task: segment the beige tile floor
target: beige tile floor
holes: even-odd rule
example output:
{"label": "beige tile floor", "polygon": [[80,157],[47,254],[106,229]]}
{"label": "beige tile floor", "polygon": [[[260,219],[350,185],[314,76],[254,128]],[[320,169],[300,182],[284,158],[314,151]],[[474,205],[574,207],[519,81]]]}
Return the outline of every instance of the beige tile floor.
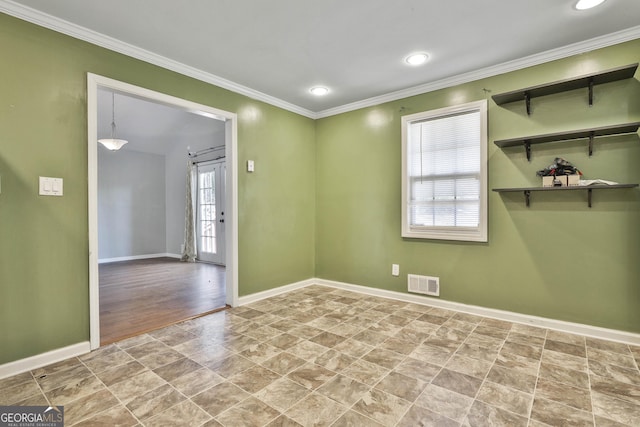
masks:
{"label": "beige tile floor", "polygon": [[0,404],[43,405],[65,405],[66,426],[300,426],[590,426],[640,426],[640,347],[605,341],[419,305],[363,295],[321,286],[312,286],[245,306],[203,317],[113,344],[91,353],[0,381]]}

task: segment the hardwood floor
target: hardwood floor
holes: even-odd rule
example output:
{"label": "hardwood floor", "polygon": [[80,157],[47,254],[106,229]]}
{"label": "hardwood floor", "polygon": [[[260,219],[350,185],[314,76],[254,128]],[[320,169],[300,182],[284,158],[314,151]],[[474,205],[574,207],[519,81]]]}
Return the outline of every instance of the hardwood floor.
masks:
{"label": "hardwood floor", "polygon": [[171,258],[155,258],[149,259],[102,264],[99,268],[101,346],[175,323],[225,308],[225,267],[202,263],[187,263]]}

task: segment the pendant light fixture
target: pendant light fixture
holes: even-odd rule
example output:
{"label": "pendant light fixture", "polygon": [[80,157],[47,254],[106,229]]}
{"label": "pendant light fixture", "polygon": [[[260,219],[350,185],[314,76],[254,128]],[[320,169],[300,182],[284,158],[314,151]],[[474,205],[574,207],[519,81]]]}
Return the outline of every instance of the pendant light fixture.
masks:
{"label": "pendant light fixture", "polygon": [[102,144],[108,149],[114,151],[119,150],[123,146],[129,142],[126,140],[116,138],[115,110],[115,93],[112,93],[112,111],[111,134],[111,138],[100,139],[97,141]]}
{"label": "pendant light fixture", "polygon": [[578,10],[585,10],[590,9],[599,5],[603,3],[606,0],[579,0],[576,5],[575,8]]}

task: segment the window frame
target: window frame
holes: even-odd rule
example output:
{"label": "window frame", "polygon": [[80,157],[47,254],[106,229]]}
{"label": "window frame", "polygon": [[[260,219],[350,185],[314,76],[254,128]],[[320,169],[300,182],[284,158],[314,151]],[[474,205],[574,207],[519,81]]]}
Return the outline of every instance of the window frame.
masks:
{"label": "window frame", "polygon": [[[402,136],[402,194],[401,198],[402,208],[402,237],[410,238],[465,241],[478,242],[488,242],[488,157],[487,153],[488,129],[487,100],[481,100],[463,104],[425,111],[401,117]],[[479,223],[478,227],[469,227],[417,226],[410,224],[410,213],[409,209],[411,198],[411,176],[409,176],[408,140],[409,134],[409,128],[413,123],[468,113],[480,112],[480,188]]]}

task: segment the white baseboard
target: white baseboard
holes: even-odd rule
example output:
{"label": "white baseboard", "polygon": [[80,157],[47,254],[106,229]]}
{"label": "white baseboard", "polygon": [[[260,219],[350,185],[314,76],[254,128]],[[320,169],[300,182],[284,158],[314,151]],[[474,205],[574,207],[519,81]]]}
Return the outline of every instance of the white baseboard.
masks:
{"label": "white baseboard", "polygon": [[237,306],[241,306],[262,300],[271,297],[275,296],[298,289],[300,289],[317,283],[317,279],[309,279],[305,280],[286,285],[260,292],[239,297]]}
{"label": "white baseboard", "polygon": [[149,254],[129,256],[122,257],[110,258],[99,259],[98,262],[99,264],[116,262],[136,260],[145,259],[158,258],[163,257],[167,257],[180,259],[181,255],[177,254],[167,253],[158,253],[154,254]]}
{"label": "white baseboard", "polygon": [[355,292],[434,307],[452,310],[496,319],[554,330],[633,345],[640,345],[640,334],[577,323],[529,315],[513,312],[460,303],[412,294],[398,292],[322,279],[313,279],[315,284],[347,290]]}
{"label": "white baseboard", "polygon": [[86,341],[40,354],[15,361],[0,365],[0,379],[5,378],[29,371],[58,362],[73,357],[88,353],[90,352],[90,342]]}
{"label": "white baseboard", "polygon": [[[313,278],[252,294],[243,296],[238,299],[238,306],[245,305],[288,292],[314,285],[320,285],[375,296],[428,306],[452,310],[517,323],[618,342],[634,345],[640,345],[640,334],[588,325],[552,319],[454,302],[411,294],[316,278]],[[76,344],[5,364],[0,366],[0,379],[15,375],[90,352],[90,343],[87,341]]]}
{"label": "white baseboard", "polygon": [[559,320],[466,304],[412,294],[386,290],[317,278],[313,278],[261,292],[240,297],[238,305],[244,305],[294,290],[316,284],[355,292],[372,296],[382,297],[396,300],[428,306],[452,310],[485,317],[565,332],[585,336],[634,345],[640,345],[640,334]]}

